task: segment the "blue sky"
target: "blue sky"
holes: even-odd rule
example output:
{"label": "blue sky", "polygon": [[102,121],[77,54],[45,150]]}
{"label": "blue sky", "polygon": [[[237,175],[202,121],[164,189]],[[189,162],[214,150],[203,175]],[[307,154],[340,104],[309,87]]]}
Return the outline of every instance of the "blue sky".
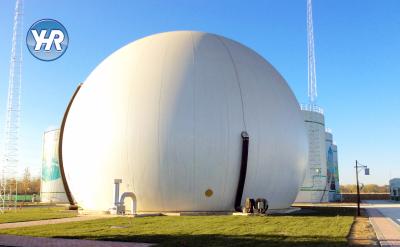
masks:
{"label": "blue sky", "polygon": [[[69,32],[70,44],[64,56],[54,62],[45,62],[35,59],[24,46],[23,54],[24,58],[21,132],[20,137],[20,153],[21,167],[29,166],[35,175],[39,173],[41,162],[42,134],[49,127],[59,125],[65,108],[78,83],[83,82],[96,65],[118,48],[139,38],[159,32],[177,30],[198,30],[216,33],[236,40],[254,49],[272,63],[286,79],[300,102],[307,102],[306,0],[296,0],[232,1],[151,1],[147,0],[139,1],[85,1],[69,0],[57,1],[45,0],[37,1],[25,0],[24,33],[36,21],[43,18],[51,18],[60,21]],[[360,178],[365,183],[385,184],[390,177],[400,177],[400,157],[398,149],[400,137],[400,0],[313,0],[314,28],[318,93],[318,104],[324,108],[327,126],[333,130],[335,141],[338,145],[340,177],[342,183],[354,183],[354,160],[358,159],[371,168],[371,176]],[[4,128],[9,62],[11,46],[14,1],[2,0],[0,7],[0,132]]]}

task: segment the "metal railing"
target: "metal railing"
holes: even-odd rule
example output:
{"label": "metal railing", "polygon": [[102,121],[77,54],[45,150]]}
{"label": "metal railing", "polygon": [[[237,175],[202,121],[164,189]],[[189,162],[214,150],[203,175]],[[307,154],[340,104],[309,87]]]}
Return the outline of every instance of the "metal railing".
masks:
{"label": "metal railing", "polygon": [[322,114],[324,114],[324,112],[322,108],[316,105],[306,104],[301,104],[300,106],[302,111],[303,110],[310,111],[312,112],[316,112]]}

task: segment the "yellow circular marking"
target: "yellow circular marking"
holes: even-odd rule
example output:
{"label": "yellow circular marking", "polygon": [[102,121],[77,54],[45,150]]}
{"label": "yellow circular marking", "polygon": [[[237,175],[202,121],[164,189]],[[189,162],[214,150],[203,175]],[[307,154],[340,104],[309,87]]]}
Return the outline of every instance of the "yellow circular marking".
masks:
{"label": "yellow circular marking", "polygon": [[213,191],[211,189],[207,189],[205,192],[205,196],[207,197],[211,197],[213,195]]}

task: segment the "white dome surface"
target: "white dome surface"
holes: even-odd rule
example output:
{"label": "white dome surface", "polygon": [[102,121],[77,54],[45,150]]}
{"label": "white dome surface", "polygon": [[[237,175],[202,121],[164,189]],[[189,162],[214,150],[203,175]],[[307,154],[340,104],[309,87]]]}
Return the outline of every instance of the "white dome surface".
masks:
{"label": "white dome surface", "polygon": [[[133,192],[136,196],[138,212],[186,211],[224,211],[233,210],[241,163],[242,141],[241,132],[246,130],[249,135],[249,151],[247,172],[242,199],[242,206],[246,197],[268,199],[271,209],[288,208],[294,201],[304,177],[305,168],[307,164],[308,144],[304,121],[296,98],[281,75],[263,58],[252,50],[232,40],[213,34],[188,31],[178,31],[156,34],[133,42],[115,52],[103,61],[90,75],[82,86],[71,106],[65,125],[62,146],[64,170],[68,184],[74,198],[82,208],[89,210],[108,210],[113,204],[114,179],[122,179],[121,192]],[[212,195],[205,196],[207,190],[212,190]]]}

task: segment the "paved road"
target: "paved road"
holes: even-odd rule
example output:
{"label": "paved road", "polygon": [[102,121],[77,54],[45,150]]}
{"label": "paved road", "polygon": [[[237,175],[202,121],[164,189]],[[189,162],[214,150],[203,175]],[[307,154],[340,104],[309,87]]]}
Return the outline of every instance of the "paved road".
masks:
{"label": "paved road", "polygon": [[400,203],[396,202],[388,201],[366,201],[366,205],[364,205],[370,218],[370,221],[375,231],[381,246],[400,246]]}
{"label": "paved road", "polygon": [[366,207],[370,207],[377,208],[382,215],[389,218],[394,222],[399,225],[400,225],[400,202],[390,201],[366,201],[367,204]]}

